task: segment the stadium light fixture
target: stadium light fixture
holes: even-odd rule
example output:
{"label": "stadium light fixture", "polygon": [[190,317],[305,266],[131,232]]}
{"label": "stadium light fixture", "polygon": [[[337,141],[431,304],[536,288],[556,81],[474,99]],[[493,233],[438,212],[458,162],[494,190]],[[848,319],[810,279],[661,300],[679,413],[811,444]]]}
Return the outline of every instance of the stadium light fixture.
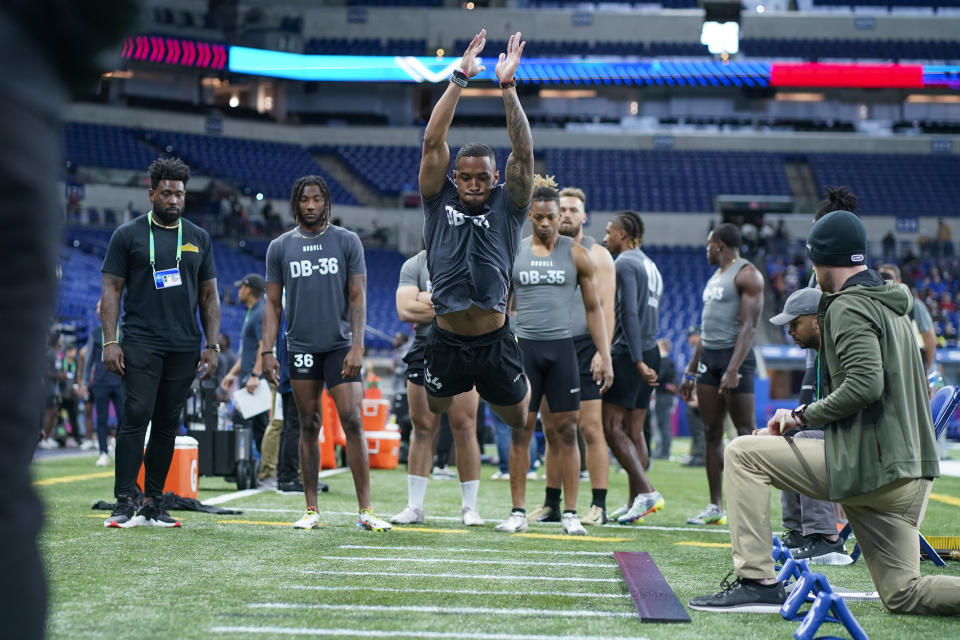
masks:
{"label": "stadium light fixture", "polygon": [[741,0],[704,0],[702,4],[704,11],[704,20],[701,30],[700,42],[706,46],[711,54],[717,55],[726,54],[733,55],[739,53]]}

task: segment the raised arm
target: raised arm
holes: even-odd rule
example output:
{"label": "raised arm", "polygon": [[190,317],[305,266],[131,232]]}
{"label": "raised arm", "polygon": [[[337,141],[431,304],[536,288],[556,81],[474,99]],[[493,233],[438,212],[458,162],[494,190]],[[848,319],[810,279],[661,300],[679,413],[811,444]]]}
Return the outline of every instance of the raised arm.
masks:
{"label": "raised arm", "polygon": [[103,272],[102,277],[101,320],[103,335],[103,361],[108,370],[121,375],[125,374],[125,364],[123,351],[118,343],[117,331],[119,316],[120,301],[125,282],[125,278]]}
{"label": "raised arm", "polygon": [[579,245],[573,245],[572,250],[573,260],[577,270],[577,276],[585,310],[588,328],[599,355],[599,366],[592,370],[595,382],[602,384],[601,393],[609,389],[613,382],[613,368],[610,353],[610,342],[605,324],[604,312],[601,306],[595,281],[595,272],[594,265],[587,251]]}
{"label": "raised arm", "polygon": [[518,207],[525,207],[530,201],[533,190],[533,174],[534,168],[533,141],[529,123],[521,106],[514,81],[514,76],[526,43],[520,39],[522,35],[518,32],[508,40],[508,52],[500,54],[495,70],[499,83],[505,86],[502,91],[506,113],[507,128],[511,143],[512,151],[507,161],[505,185],[513,203]]}
{"label": "raised arm", "polygon": [[721,380],[720,391],[730,391],[739,386],[739,370],[753,346],[756,329],[763,306],[764,282],[763,277],[756,268],[751,265],[746,265],[739,271],[734,281],[741,297],[739,313],[740,327],[733,353],[727,368]]}
{"label": "raised arm", "polygon": [[[444,93],[434,108],[425,130],[421,162],[419,172],[419,184],[422,197],[429,198],[439,193],[443,186],[449,168],[450,154],[446,138],[463,87],[450,80]],[[458,69],[470,79],[485,69],[478,57],[485,44],[485,30],[481,30],[473,39],[461,59]]]}
{"label": "raised arm", "polygon": [[[199,300],[200,320],[208,344],[215,343],[219,340],[221,317],[221,310],[216,277],[199,282]],[[218,352],[211,349],[204,348],[201,354],[201,361],[198,369],[202,371],[201,379],[209,379],[215,372],[219,363]]]}
{"label": "raised arm", "polygon": [[283,284],[275,282],[266,282],[266,301],[264,307],[264,312],[261,344],[259,348],[262,356],[262,371],[267,380],[274,384],[278,384],[279,372],[279,366],[272,348],[276,343],[282,309],[282,302]]}

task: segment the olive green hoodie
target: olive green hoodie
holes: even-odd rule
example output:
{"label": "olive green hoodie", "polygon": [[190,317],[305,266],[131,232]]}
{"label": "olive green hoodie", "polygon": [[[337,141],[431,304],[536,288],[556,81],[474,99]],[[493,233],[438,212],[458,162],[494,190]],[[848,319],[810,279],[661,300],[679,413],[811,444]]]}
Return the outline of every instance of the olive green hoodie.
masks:
{"label": "olive green hoodie", "polygon": [[909,313],[913,306],[913,298],[906,285],[886,283],[873,271],[867,270],[850,278],[838,293],[822,295],[819,312],[822,341],[820,350],[821,400],[809,405],[804,415],[808,423],[824,429],[829,499],[835,500],[870,492],[901,478],[939,477],[939,464],[922,362],[914,338]]}

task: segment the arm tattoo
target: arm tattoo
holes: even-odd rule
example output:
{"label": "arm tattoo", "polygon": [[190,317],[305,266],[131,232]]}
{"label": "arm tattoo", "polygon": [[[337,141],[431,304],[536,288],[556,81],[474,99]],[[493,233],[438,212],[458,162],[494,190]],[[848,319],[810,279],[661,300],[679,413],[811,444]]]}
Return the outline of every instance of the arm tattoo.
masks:
{"label": "arm tattoo", "polygon": [[208,343],[216,343],[219,339],[221,316],[220,302],[216,284],[216,278],[200,283],[200,317],[205,336]]}
{"label": "arm tattoo", "polygon": [[527,205],[532,195],[533,173],[534,160],[533,155],[533,141],[530,126],[515,90],[506,90],[504,96],[508,133],[511,141],[512,151],[506,165],[506,186],[513,202],[519,206]]}
{"label": "arm tattoo", "polygon": [[350,321],[352,336],[352,344],[363,346],[365,335],[366,307],[366,274],[354,274],[349,277],[349,289]]}

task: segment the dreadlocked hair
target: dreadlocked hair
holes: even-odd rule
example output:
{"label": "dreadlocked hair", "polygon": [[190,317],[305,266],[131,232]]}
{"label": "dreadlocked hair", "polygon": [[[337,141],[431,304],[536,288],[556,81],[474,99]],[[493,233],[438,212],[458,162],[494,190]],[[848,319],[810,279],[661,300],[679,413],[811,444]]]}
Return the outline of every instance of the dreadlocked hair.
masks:
{"label": "dreadlocked hair", "polygon": [[542,176],[536,173],[533,178],[533,190],[532,201],[558,201],[559,197],[557,189],[557,184],[553,175]]}
{"label": "dreadlocked hair", "polygon": [[629,210],[624,210],[615,214],[613,219],[623,228],[631,240],[631,247],[639,247],[642,243],[644,235],[645,229],[643,221],[636,212]]}
{"label": "dreadlocked hair", "polygon": [[848,186],[827,186],[825,188],[826,198],[818,203],[813,219],[818,220],[828,213],[841,210],[856,213],[858,209],[858,199]]}
{"label": "dreadlocked hair", "polygon": [[151,163],[148,169],[148,173],[150,180],[151,188],[156,189],[160,181],[166,180],[182,182],[185,186],[190,177],[190,169],[188,165],[178,158],[170,156],[158,158]]}
{"label": "dreadlocked hair", "polygon": [[320,189],[324,202],[324,207],[320,218],[321,226],[326,226],[330,219],[331,211],[331,200],[329,187],[323,178],[317,175],[308,175],[300,178],[293,184],[291,195],[291,207],[293,219],[296,224],[299,224],[299,201],[306,186],[315,185]]}

